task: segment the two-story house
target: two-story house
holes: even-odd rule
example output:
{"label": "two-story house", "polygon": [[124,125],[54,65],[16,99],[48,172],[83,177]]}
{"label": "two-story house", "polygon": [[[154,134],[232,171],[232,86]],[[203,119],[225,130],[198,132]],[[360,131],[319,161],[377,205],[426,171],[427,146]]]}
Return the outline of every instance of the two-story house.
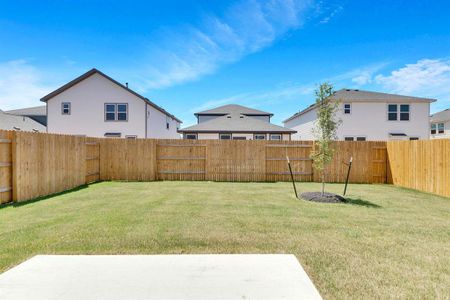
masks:
{"label": "two-story house", "polygon": [[[338,140],[356,141],[373,140],[406,140],[429,139],[429,123],[430,103],[436,101],[435,99],[424,98],[391,94],[376,92],[365,91],[354,89],[343,89],[334,93],[331,100],[339,102],[339,109],[336,114],[336,118],[342,120],[342,122],[337,131]],[[314,139],[313,131],[317,118],[317,105],[314,104],[295,114],[283,121],[285,127],[294,129],[298,132],[292,136],[293,139],[300,140],[310,140]]]}
{"label": "two-story house", "polygon": [[431,139],[450,138],[450,108],[447,108],[447,109],[431,115],[430,118],[430,135]]}
{"label": "two-story house", "polygon": [[231,104],[204,111],[195,113],[197,120],[197,124],[178,131],[183,134],[183,139],[202,139],[243,140],[290,140],[291,134],[295,133],[295,130],[290,129],[269,123],[273,113],[266,112],[235,104]]}
{"label": "two-story house", "polygon": [[76,135],[83,135],[95,137],[149,138],[180,138],[178,131],[181,121],[173,115],[143,96],[128,88],[128,84],[122,84],[96,69],[93,69],[64,85],[41,99],[46,104],[47,120],[47,132]]}

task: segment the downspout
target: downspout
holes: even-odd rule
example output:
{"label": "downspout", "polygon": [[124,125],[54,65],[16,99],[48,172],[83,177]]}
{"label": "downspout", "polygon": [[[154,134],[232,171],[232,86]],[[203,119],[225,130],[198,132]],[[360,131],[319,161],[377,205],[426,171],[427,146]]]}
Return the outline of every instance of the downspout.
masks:
{"label": "downspout", "polygon": [[46,133],[48,133],[48,101],[46,101]]}

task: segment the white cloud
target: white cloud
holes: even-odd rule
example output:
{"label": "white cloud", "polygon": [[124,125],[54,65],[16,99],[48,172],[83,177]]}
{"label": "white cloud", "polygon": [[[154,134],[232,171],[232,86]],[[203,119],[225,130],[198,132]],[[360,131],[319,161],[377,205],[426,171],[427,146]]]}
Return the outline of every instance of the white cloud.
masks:
{"label": "white cloud", "polygon": [[13,61],[0,62],[0,109],[4,110],[24,107],[29,106],[35,106],[40,105],[39,99],[49,93],[53,89],[43,83],[42,74],[25,60],[15,60]]}
{"label": "white cloud", "polygon": [[436,59],[423,59],[412,64],[408,64],[403,67],[393,71],[388,75],[377,75],[374,81],[392,92],[403,94],[417,94],[427,96],[439,96],[447,94],[450,94],[450,60]]}
{"label": "white cloud", "polygon": [[433,98],[439,100],[432,104],[432,112],[442,110],[450,107],[450,59],[422,59],[414,63],[405,65],[405,66],[393,71],[387,75],[380,74],[375,77],[375,83],[382,86],[387,92]]}
{"label": "white cloud", "polygon": [[[210,15],[206,16],[199,25],[172,29],[164,32],[165,36],[162,41],[154,41],[148,57],[148,62],[140,77],[140,90],[168,87],[180,83],[197,79],[202,76],[215,72],[220,66],[234,62],[249,54],[259,51],[264,48],[269,46],[288,31],[300,27],[304,21],[304,15],[313,4],[313,0],[273,0],[269,1],[257,0],[240,0],[225,11],[222,16]],[[163,45],[155,49],[154,44]]]}
{"label": "white cloud", "polygon": [[321,19],[319,23],[324,24],[328,23],[331,19],[335,17],[343,8],[344,7],[340,5],[334,8],[329,8],[327,9],[331,11],[325,16],[325,17]]}

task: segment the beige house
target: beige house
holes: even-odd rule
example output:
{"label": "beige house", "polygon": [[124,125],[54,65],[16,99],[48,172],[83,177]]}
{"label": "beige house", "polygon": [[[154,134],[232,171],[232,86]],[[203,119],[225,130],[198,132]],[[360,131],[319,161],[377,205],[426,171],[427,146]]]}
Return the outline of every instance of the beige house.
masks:
{"label": "beige house", "polygon": [[439,112],[431,115],[430,118],[430,135],[431,139],[450,138],[450,108],[449,108]]}
{"label": "beige house", "polygon": [[197,124],[178,131],[183,134],[183,139],[202,139],[243,140],[290,140],[292,134],[297,131],[269,123],[273,114],[266,112],[239,105],[231,104],[222,106],[212,109],[196,113],[197,120]]}
{"label": "beige house", "polygon": [[56,133],[97,137],[138,138],[162,138],[175,139],[180,137],[178,131],[181,121],[158,105],[129,88],[127,84],[122,84],[96,69],[92,69],[59,88],[40,100],[46,103],[47,119],[47,132]]}
{"label": "beige house", "polygon": [[[336,92],[332,97],[333,100],[339,101],[339,109],[336,115],[342,122],[337,131],[337,136],[338,140],[354,141],[415,140],[429,139],[429,133],[430,127],[429,123],[430,103],[436,101],[435,99],[399,95],[353,89],[343,89]],[[314,139],[313,131],[317,118],[317,105],[313,104],[283,121],[285,127],[294,129],[298,132],[291,137],[296,140],[310,140]]]}

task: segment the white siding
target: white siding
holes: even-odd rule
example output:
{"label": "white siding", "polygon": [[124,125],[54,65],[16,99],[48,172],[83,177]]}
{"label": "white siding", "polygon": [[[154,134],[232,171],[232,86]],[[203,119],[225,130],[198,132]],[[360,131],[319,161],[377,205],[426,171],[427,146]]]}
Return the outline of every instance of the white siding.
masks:
{"label": "white siding", "polygon": [[204,140],[209,139],[219,139],[219,134],[217,133],[199,133],[198,135],[198,139]]}
{"label": "white siding", "polygon": [[[198,133],[198,139],[219,139],[219,133]],[[232,133],[232,137],[245,137],[247,141],[248,140],[253,140],[254,136],[254,134],[252,133]],[[289,134],[282,134],[282,140],[290,140]],[[266,140],[269,140],[270,138],[270,134],[265,134],[266,136]]]}
{"label": "white siding", "polygon": [[309,111],[304,114],[289,121],[284,123],[284,126],[297,131],[298,132],[292,135],[292,140],[313,140],[314,138],[313,133],[313,129],[315,125],[315,121],[317,117],[317,113],[315,109]]}
{"label": "white siding", "polygon": [[[150,105],[147,104],[147,113],[148,117],[147,122],[147,138],[157,138],[176,139],[180,139],[181,135],[176,131],[180,128],[180,123],[174,119],[161,112]],[[169,129],[167,129],[167,121],[169,124]]]}
{"label": "white siding", "polygon": [[[352,102],[351,114],[344,115],[341,108],[337,114],[337,117],[342,119],[342,123],[338,129],[337,134],[339,140],[343,140],[347,136],[351,136],[355,137],[359,136],[364,137],[368,140],[390,140],[389,133],[403,133],[410,137],[419,137],[419,139],[429,139],[429,103],[416,102],[403,104],[410,104],[410,121],[387,121],[387,107],[388,103],[370,102]],[[316,108],[306,113],[285,123],[285,126],[298,131],[292,138],[305,140],[314,139],[312,132],[317,115]]]}
{"label": "white siding", "polygon": [[[140,138],[145,138],[146,110],[147,105],[148,122],[147,125],[147,137],[170,138],[178,138],[176,121],[171,119],[170,130],[166,130],[166,115],[148,104],[140,98],[131,93],[99,74],[94,74],[47,101],[47,116],[48,120],[47,131],[50,133],[59,133],[66,134],[83,135],[95,137],[104,137],[106,132],[119,132],[123,138],[127,135],[134,135]],[[105,121],[105,103],[128,103],[128,121]],[[61,110],[61,106],[63,102],[71,102],[71,110],[70,115],[62,115]]]}

